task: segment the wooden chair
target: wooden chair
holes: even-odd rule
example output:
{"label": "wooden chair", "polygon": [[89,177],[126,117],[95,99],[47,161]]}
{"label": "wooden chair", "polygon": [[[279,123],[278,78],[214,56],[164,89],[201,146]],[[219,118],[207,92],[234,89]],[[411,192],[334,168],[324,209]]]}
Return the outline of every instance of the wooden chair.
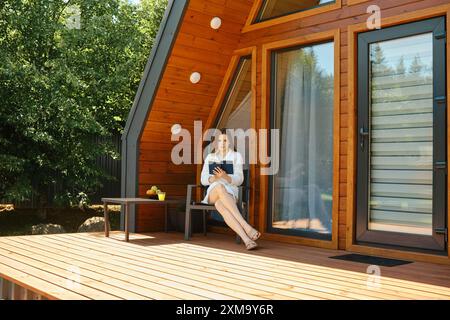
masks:
{"label": "wooden chair", "polygon": [[[215,211],[217,210],[214,205],[205,204],[200,202],[192,201],[193,190],[196,188],[201,188],[203,192],[202,193],[202,200],[206,194],[208,186],[198,185],[194,185],[192,184],[187,186],[186,208],[185,221],[185,240],[189,240],[192,235],[192,210],[201,210],[203,217],[203,233],[206,237],[207,233],[206,223],[207,221],[207,211]],[[242,215],[244,219],[248,222],[248,203],[249,196],[248,178],[249,170],[244,170],[244,181],[242,185],[238,187],[238,199],[237,206]],[[241,238],[236,234],[236,243],[241,244]]]}

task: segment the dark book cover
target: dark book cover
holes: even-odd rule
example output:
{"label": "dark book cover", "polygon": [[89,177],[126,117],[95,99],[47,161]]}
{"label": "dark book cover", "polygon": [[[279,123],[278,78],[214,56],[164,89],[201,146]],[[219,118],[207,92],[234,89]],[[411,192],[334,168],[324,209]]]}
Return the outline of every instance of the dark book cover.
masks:
{"label": "dark book cover", "polygon": [[223,170],[228,174],[232,174],[234,173],[233,164],[234,163],[230,162],[222,161],[224,162],[218,163],[217,162],[209,164],[209,172],[210,174],[214,174],[214,169],[217,167],[221,168]]}

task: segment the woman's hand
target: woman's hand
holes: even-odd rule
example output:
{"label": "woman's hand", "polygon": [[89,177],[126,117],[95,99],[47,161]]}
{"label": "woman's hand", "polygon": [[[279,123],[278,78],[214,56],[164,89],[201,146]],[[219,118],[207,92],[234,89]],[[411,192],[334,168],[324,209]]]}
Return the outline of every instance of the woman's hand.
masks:
{"label": "woman's hand", "polygon": [[231,183],[231,179],[225,171],[218,167],[217,167],[212,171],[214,172],[214,176],[216,180],[221,179],[221,178],[224,179],[230,183]]}

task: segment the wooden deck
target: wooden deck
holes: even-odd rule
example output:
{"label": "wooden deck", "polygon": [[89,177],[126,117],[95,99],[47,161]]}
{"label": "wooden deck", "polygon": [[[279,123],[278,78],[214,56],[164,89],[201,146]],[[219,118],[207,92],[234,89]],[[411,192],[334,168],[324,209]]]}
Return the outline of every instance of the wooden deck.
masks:
{"label": "wooden deck", "polygon": [[97,233],[88,233],[9,237],[0,237],[0,276],[3,280],[3,295],[11,294],[7,284],[13,283],[16,290],[9,298],[31,298],[40,296],[50,299],[450,299],[450,266],[422,263],[418,262],[396,267],[382,267],[379,282],[367,273],[367,264],[342,261],[328,258],[345,252],[260,240],[260,249],[249,252],[245,250],[243,245],[237,245],[232,236],[210,233],[206,237],[195,234],[191,241],[184,241],[181,233],[130,234],[130,243],[123,242],[123,233],[114,231],[108,239]]}

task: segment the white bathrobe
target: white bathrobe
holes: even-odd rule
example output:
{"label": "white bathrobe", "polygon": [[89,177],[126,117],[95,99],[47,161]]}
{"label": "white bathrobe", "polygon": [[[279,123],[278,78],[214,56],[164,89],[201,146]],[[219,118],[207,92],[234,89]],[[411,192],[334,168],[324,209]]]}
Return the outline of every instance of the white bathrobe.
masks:
{"label": "white bathrobe", "polygon": [[[218,152],[208,154],[204,162],[201,175],[201,181],[202,185],[209,186],[206,193],[205,197],[201,202],[208,204],[209,194],[212,189],[218,184],[222,184],[225,188],[235,199],[237,202],[238,196],[238,187],[242,184],[244,179],[243,174],[243,159],[240,153],[230,149],[225,156],[226,157],[221,157]],[[233,162],[233,174],[229,174],[232,183],[228,183],[225,179],[221,179],[212,183],[209,182],[209,178],[214,175],[209,173],[209,164],[215,162],[223,162],[222,161]]]}

